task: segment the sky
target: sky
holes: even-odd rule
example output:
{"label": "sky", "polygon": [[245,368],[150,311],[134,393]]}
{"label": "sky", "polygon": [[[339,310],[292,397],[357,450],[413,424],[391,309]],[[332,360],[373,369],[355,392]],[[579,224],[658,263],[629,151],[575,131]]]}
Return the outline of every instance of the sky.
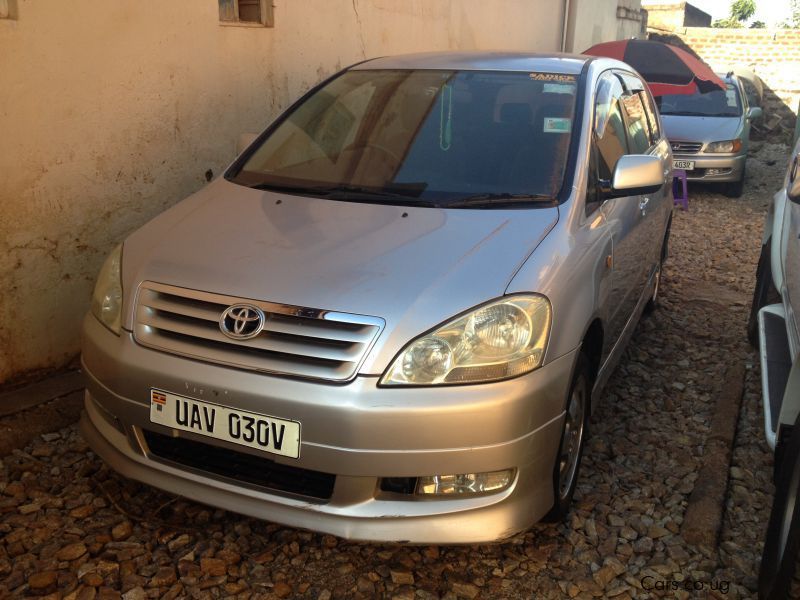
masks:
{"label": "sky", "polygon": [[[764,22],[768,27],[776,26],[789,17],[790,13],[789,8],[789,0],[756,0],[757,10],[754,18]],[[729,16],[730,6],[733,0],[688,0],[690,4],[712,15],[712,20],[723,18]],[[671,0],[642,0],[642,5],[644,8],[648,4],[669,4]]]}

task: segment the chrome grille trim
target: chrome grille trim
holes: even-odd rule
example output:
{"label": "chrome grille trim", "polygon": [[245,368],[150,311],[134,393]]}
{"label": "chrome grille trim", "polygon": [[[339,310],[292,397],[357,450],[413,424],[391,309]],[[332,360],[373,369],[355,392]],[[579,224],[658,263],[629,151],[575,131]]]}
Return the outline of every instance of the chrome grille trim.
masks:
{"label": "chrome grille trim", "polygon": [[673,151],[684,154],[695,154],[699,152],[703,146],[703,142],[670,141],[670,144]]}
{"label": "chrome grille trim", "polygon": [[[386,323],[380,318],[247,299],[178,287],[148,281],[141,284],[137,292],[133,335],[137,343],[155,349],[204,361],[267,373],[340,382],[353,379]],[[261,309],[267,315],[263,331],[253,339],[235,340],[223,334],[219,326],[220,317],[227,307],[239,303],[248,303]]]}

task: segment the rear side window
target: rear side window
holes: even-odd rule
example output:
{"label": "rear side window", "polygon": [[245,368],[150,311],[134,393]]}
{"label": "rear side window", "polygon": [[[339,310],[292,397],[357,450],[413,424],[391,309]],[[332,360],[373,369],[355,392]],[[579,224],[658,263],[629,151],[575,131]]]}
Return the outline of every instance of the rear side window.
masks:
{"label": "rear side window", "polygon": [[621,103],[625,112],[626,118],[626,130],[630,152],[634,154],[646,154],[651,146],[651,134],[643,102],[640,92],[628,94],[621,99]]}

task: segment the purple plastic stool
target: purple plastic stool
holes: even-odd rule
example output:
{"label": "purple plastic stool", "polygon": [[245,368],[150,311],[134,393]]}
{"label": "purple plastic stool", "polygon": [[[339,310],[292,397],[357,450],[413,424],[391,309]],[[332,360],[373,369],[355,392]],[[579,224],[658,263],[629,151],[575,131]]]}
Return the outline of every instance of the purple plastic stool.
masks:
{"label": "purple plastic stool", "polygon": [[688,191],[686,170],[676,169],[672,172],[674,176],[673,181],[673,185],[674,205],[681,205],[683,210],[688,210]]}

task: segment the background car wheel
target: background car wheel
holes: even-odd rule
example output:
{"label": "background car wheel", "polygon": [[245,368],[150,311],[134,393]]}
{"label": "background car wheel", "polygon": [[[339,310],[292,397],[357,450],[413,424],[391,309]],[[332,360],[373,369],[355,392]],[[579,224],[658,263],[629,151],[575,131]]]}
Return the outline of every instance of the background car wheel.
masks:
{"label": "background car wheel", "polygon": [[588,434],[591,386],[591,373],[588,359],[581,353],[578,360],[570,387],[567,402],[566,411],[560,444],[554,467],[553,483],[555,500],[552,508],[543,520],[549,522],[561,521],[566,517],[576,486],[584,444]]}
{"label": "background car wheel", "polygon": [[774,287],[772,278],[770,258],[771,250],[771,238],[762,247],[756,272],[756,278],[753,295],[747,327],[747,336],[750,343],[753,347],[758,347],[758,312],[763,306],[780,301],[780,297]]}
{"label": "background car wheel", "polygon": [[776,485],[776,491],[767,529],[759,576],[759,597],[763,600],[782,600],[786,598],[797,566],[798,550],[800,546],[800,507],[797,502],[800,498],[800,431],[798,427],[799,417],[787,445]]}
{"label": "background car wheel", "polygon": [[728,197],[737,198],[741,197],[743,193],[745,180],[745,173],[743,170],[741,177],[738,181],[732,182],[725,185],[723,193]]}

